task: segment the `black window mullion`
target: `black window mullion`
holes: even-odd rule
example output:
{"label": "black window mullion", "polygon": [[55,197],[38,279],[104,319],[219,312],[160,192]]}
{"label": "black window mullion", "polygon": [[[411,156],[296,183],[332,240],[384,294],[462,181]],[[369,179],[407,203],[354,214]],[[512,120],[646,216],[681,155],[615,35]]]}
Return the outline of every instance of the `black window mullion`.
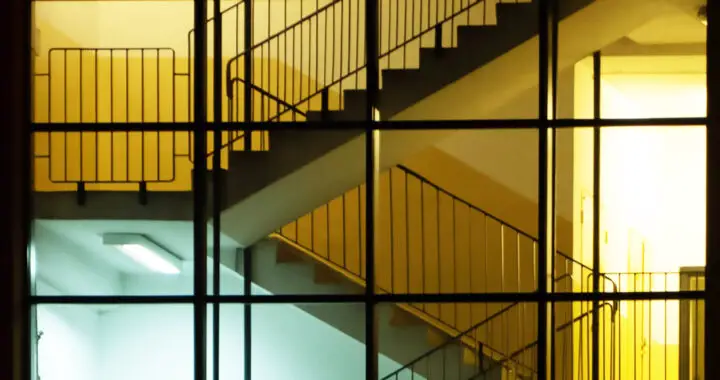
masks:
{"label": "black window mullion", "polygon": [[537,291],[541,296],[537,303],[538,309],[538,336],[537,363],[538,379],[543,380],[548,378],[548,331],[549,327],[547,294],[548,290],[548,262],[547,258],[550,247],[548,225],[549,206],[548,197],[548,145],[549,115],[548,111],[550,83],[549,69],[550,65],[551,17],[551,0],[539,0],[539,13],[538,17],[539,37],[539,80],[538,127],[539,138],[538,155],[538,251],[538,277]]}
{"label": "black window mullion", "polygon": [[206,132],[207,118],[207,2],[203,0],[194,0],[194,38],[195,54],[193,58],[195,68],[193,100],[194,121],[193,126],[194,143],[192,147],[195,159],[193,165],[193,204],[194,280],[193,302],[194,310],[194,380],[205,380],[207,364],[206,350],[207,306],[207,228],[206,220],[207,212],[207,170],[205,157],[207,156],[207,136]]}
{"label": "black window mullion", "polygon": [[366,329],[365,333],[366,355],[366,380],[374,380],[378,379],[378,329],[376,316],[375,271],[375,211],[377,198],[377,182],[378,166],[376,151],[380,132],[375,129],[375,110],[379,88],[379,40],[378,0],[366,0],[365,8],[366,79],[367,99],[365,113],[365,119],[367,123],[365,132],[366,178],[366,262],[366,290],[365,317]]}
{"label": "black window mullion", "polygon": [[[212,216],[213,226],[212,230],[213,260],[212,282],[213,294],[216,298],[220,295],[221,255],[221,218],[220,214],[222,203],[222,191],[225,187],[222,181],[223,177],[221,173],[222,131],[220,127],[223,120],[222,109],[222,61],[223,53],[222,49],[223,39],[222,33],[223,23],[221,8],[221,0],[213,0],[213,120],[213,148],[212,165],[213,169],[212,178]],[[213,380],[220,380],[220,303],[217,299],[212,303],[213,307],[212,318],[212,368]]]}
{"label": "black window mullion", "polygon": [[[707,111],[707,139],[706,143],[707,165],[706,169],[707,177],[707,201],[706,263],[706,296],[705,321],[720,321],[720,278],[715,277],[720,270],[720,203],[720,199],[717,195],[720,191],[720,125],[720,68],[720,19],[720,6],[717,2],[707,1],[707,8]],[[714,353],[720,352],[720,326],[716,323],[706,323],[705,332],[705,352]],[[705,377],[709,379],[720,378],[720,361],[712,360],[710,356],[706,354],[705,367]]]}

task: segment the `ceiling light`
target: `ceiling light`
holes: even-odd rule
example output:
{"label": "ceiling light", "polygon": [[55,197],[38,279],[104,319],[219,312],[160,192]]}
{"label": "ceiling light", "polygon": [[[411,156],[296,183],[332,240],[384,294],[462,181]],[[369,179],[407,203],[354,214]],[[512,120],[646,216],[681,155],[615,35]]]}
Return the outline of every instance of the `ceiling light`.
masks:
{"label": "ceiling light", "polygon": [[182,264],[182,260],[143,235],[137,234],[108,233],[103,235],[103,244],[114,247],[138,263],[154,272],[165,274],[179,274]]}
{"label": "ceiling light", "polygon": [[701,23],[705,25],[706,26],[708,25],[707,18],[707,5],[703,5],[699,8],[698,12],[698,16],[697,16]]}

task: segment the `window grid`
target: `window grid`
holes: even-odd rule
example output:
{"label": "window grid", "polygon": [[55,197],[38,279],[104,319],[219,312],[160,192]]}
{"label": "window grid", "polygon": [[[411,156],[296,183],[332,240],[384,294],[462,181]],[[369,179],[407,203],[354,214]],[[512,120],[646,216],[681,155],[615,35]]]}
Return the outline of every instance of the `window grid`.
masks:
{"label": "window grid", "polygon": [[[572,301],[591,301],[597,310],[601,301],[660,300],[674,299],[683,300],[704,299],[704,291],[600,293],[598,274],[593,276],[593,292],[565,293],[549,291],[545,273],[554,260],[540,260],[538,267],[539,291],[535,293],[439,294],[376,294],[374,285],[374,203],[379,164],[376,159],[377,131],[399,129],[417,130],[446,128],[455,129],[479,129],[485,127],[496,129],[535,126],[539,134],[540,169],[539,200],[539,245],[543,251],[552,251],[554,228],[547,225],[546,215],[555,211],[547,193],[546,180],[551,177],[555,167],[547,164],[552,152],[547,150],[547,131],[570,127],[593,126],[597,130],[613,126],[707,125],[708,118],[616,120],[601,119],[599,113],[599,86],[595,87],[595,120],[554,119],[554,115],[547,115],[548,103],[556,104],[555,84],[557,79],[557,21],[553,22],[551,1],[540,1],[541,9],[539,65],[540,69],[540,117],[535,120],[411,122],[387,122],[371,121],[378,90],[378,59],[369,59],[368,101],[366,109],[367,123],[347,123],[349,127],[363,127],[366,137],[366,178],[367,203],[366,208],[367,290],[364,295],[259,296],[251,294],[252,272],[244,273],[244,296],[219,295],[220,279],[219,241],[220,221],[219,192],[222,179],[219,175],[214,176],[212,213],[215,226],[210,240],[214,242],[213,263],[213,295],[207,293],[207,233],[204,216],[207,212],[208,187],[204,179],[208,169],[200,159],[194,162],[195,189],[194,194],[195,287],[193,296],[29,296],[33,305],[48,303],[76,304],[119,303],[135,304],[152,303],[194,303],[196,379],[206,379],[205,363],[209,362],[205,356],[206,331],[203,327],[207,321],[207,305],[214,305],[213,357],[214,377],[219,380],[218,363],[219,305],[225,303],[240,303],[245,305],[245,332],[252,329],[251,308],[252,304],[293,303],[364,303],[367,307],[367,344],[366,373],[368,379],[377,379],[376,331],[374,308],[378,303],[429,302],[533,302],[540,306],[538,365],[539,377],[543,378],[547,355],[546,344],[548,331],[545,310],[559,302]],[[197,156],[207,156],[207,130],[236,129],[231,123],[190,123],[183,125],[167,125],[163,130],[194,130],[194,149]],[[194,112],[198,120],[207,119],[206,75],[197,75],[206,71],[206,54],[195,54],[195,66],[198,70],[195,75]],[[207,52],[206,2],[195,0],[195,52]],[[45,125],[33,124],[33,131],[90,130],[94,129],[128,131],[128,125],[105,125],[101,127],[89,125]],[[599,204],[596,196],[594,204],[595,229],[594,234],[593,261],[595,268],[599,264],[598,227]],[[594,380],[599,376],[598,329],[593,325],[594,346],[592,362]],[[366,30],[368,41],[377,41],[377,17],[367,17]],[[254,129],[263,130],[288,127],[270,123],[245,123],[245,134]],[[250,380],[251,334],[246,334],[245,379]],[[594,174],[597,186],[599,159],[598,140],[595,140]],[[370,43],[366,45],[368,58],[378,57],[378,45]],[[215,96],[215,120],[221,119],[221,96]],[[378,10],[375,2],[367,1],[367,15],[377,15]],[[219,133],[214,133],[214,150],[220,150],[222,142]],[[599,79],[601,57],[596,53],[595,77]],[[324,128],[324,123],[311,124],[303,123],[303,129]],[[252,268],[251,255],[243,255],[245,268]],[[218,58],[222,41],[218,37],[213,47]],[[219,1],[214,1],[215,16],[219,15]],[[221,59],[212,61],[217,73]],[[215,78],[216,95],[220,93],[221,88]],[[213,155],[214,163],[219,166],[219,155]],[[221,23],[215,23],[215,33],[221,30]],[[147,130],[142,124],[136,128]],[[548,96],[548,89],[552,90],[552,96]]]}

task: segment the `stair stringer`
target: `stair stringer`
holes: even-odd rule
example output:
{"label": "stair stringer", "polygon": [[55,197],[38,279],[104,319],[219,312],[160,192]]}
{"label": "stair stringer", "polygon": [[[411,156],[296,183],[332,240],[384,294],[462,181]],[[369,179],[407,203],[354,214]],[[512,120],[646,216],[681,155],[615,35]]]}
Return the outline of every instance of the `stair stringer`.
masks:
{"label": "stair stringer", "polygon": [[[364,294],[365,284],[362,280],[332,263],[298,246],[278,235],[273,235],[247,249],[253,257],[253,269],[251,277],[254,283],[274,294]],[[444,342],[457,333],[425,316],[418,313],[414,308],[400,304],[382,304],[377,306],[378,346],[380,353],[401,364],[407,363]],[[419,364],[414,372],[429,379],[465,380],[477,374],[477,365],[468,339]],[[296,306],[360,342],[365,343],[365,313],[364,304],[331,303],[333,304],[302,304]],[[323,271],[331,270],[339,281],[316,281],[318,268]],[[411,322],[398,322],[406,314],[415,320]],[[488,372],[487,380],[499,380],[499,377],[489,377],[493,370]],[[238,272],[242,273],[242,268],[238,268]]]}

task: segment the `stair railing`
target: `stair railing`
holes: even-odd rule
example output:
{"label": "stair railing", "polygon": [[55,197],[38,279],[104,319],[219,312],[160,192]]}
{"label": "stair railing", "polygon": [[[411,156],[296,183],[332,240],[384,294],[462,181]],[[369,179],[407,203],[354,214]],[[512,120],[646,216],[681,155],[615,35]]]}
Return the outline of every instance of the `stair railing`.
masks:
{"label": "stair railing", "polygon": [[[491,292],[534,292],[537,286],[537,263],[539,250],[536,239],[531,235],[462,199],[406,167],[397,166],[381,174],[379,182],[379,193],[376,229],[376,284],[381,292],[396,294],[486,293]],[[359,281],[365,281],[365,184],[347,192],[283,227],[277,233],[286,239],[308,250]],[[435,304],[416,303],[409,305],[417,313],[422,314],[447,331],[463,332],[485,319],[495,311],[494,306],[460,303]],[[555,253],[555,290],[561,292],[583,289],[591,282],[587,275],[593,273],[591,268],[560,252]],[[514,337],[512,341],[501,340],[496,343],[477,340],[501,353],[507,354],[531,341]],[[495,321],[500,327],[515,335],[514,326]],[[512,310],[497,321],[513,320]]]}
{"label": "stair railing", "polygon": [[[492,335],[494,325],[505,315],[509,312],[517,309],[521,305],[517,301],[500,307],[498,310],[474,325],[470,328],[451,338],[444,343],[432,349],[408,363],[401,368],[390,373],[382,377],[381,380],[396,380],[400,378],[406,378],[405,374],[411,374],[419,372],[422,367],[429,366],[429,361],[434,357],[438,357],[442,363],[440,367],[444,368],[448,366],[446,350],[456,346],[463,347],[473,352],[473,357],[472,364],[478,372],[483,372],[488,371],[498,364],[507,365],[512,362],[515,366],[521,366],[522,364],[494,349],[489,346],[482,344],[475,344],[467,345],[467,341],[475,342],[479,342],[478,336],[483,335],[487,336]],[[450,364],[454,366],[455,362]],[[460,360],[468,360],[464,358]]]}
{"label": "stair railing", "polygon": [[[173,182],[177,179],[178,159],[192,160],[192,133],[185,131],[153,131],[152,123],[188,122],[192,120],[192,63],[190,58],[186,69],[181,69],[174,49],[165,47],[133,47],[93,48],[58,47],[49,49],[46,62],[39,62],[47,67],[33,74],[36,98],[34,104],[34,121],[41,123],[134,123],[151,124],[141,130],[116,131],[103,131],[96,128],[75,132],[34,132],[35,146],[34,160],[48,173],[49,182],[56,184],[77,184],[79,192],[85,192],[85,184],[137,184],[141,192],[146,192],[148,184]],[[234,13],[236,28],[240,23],[240,7],[245,1],[241,0],[221,12],[224,17]],[[188,32],[188,57],[192,56],[192,40],[194,29]],[[235,54],[239,53],[240,35],[235,32]],[[188,145],[179,144],[183,134],[187,137]],[[179,105],[187,101],[187,109],[184,113]],[[186,99],[183,99],[182,85],[187,87]],[[214,22],[214,18],[208,18],[207,23]]]}
{"label": "stair railing", "polygon": [[[189,74],[178,70],[175,51],[170,48],[145,48],[118,47],[114,48],[53,48],[48,51],[46,71],[35,73],[35,121],[49,123],[154,123],[179,121],[176,103],[176,87],[179,81],[189,81]],[[35,132],[35,158],[39,164],[47,167],[49,179],[52,183],[75,183],[81,191],[87,183],[137,183],[142,191],[148,183],[173,182],[176,178],[176,158],[189,157],[189,151],[177,149],[176,134],[188,132],[156,131],[149,125],[147,130],[129,131],[103,131],[99,129],[77,132]]]}
{"label": "stair railing", "polygon": [[[438,357],[444,362],[448,356],[443,351],[450,349],[456,345],[467,344],[463,341],[477,342],[475,346],[478,360],[476,368],[478,376],[500,367],[503,370],[533,378],[531,375],[536,373],[536,364],[533,350],[537,345],[537,340],[531,341],[536,334],[535,320],[532,316],[537,316],[533,303],[527,303],[515,302],[501,308],[489,317],[408,363],[399,369],[385,376],[380,380],[395,380],[408,377],[404,374],[416,373],[418,368],[422,368],[425,362],[429,361],[432,356]],[[557,334],[563,333],[575,324],[583,321],[593,312],[588,310],[572,320],[559,325],[556,330]],[[512,345],[502,341],[508,328],[523,330],[527,328],[513,343],[515,347],[507,351]],[[602,303],[599,308],[612,307],[613,314],[617,311],[616,306],[611,303]],[[514,316],[514,321],[508,325],[507,319],[502,319],[510,314]],[[560,276],[553,279],[557,283],[563,281],[565,276]],[[501,324],[496,327],[496,333],[493,334],[493,324]],[[492,347],[502,347],[506,350],[500,350]],[[567,344],[566,340],[561,340],[561,344]],[[612,321],[614,330],[614,318]],[[615,337],[613,329],[612,337]]]}
{"label": "stair railing", "polygon": [[[589,333],[590,319],[595,311],[587,310],[570,320],[555,327],[556,343],[560,341],[561,358],[558,362],[562,364],[556,368],[556,377],[562,379],[569,379],[590,380],[592,373],[584,366],[589,366],[591,359],[591,353],[592,341]],[[604,322],[609,320],[610,324],[609,332],[610,342],[605,346],[610,352],[610,362],[606,369],[601,372],[601,378],[610,380],[614,380],[617,368],[615,358],[619,345],[616,326],[616,315],[618,310],[613,303],[603,302],[598,306],[598,311],[601,315],[601,329],[604,329]],[[499,365],[503,365],[507,368],[512,368],[513,372],[519,372],[527,378],[536,378],[537,373],[535,362],[530,373],[521,373],[529,367],[524,365],[519,371],[512,365],[522,357],[528,357],[535,361],[538,341],[536,340],[507,356],[507,358],[500,361]],[[573,339],[573,330],[577,326],[580,333],[578,339]],[[558,335],[569,334],[569,339],[558,339]],[[576,350],[572,346],[579,344]],[[504,364],[507,359],[509,364]]]}
{"label": "stair railing", "polygon": [[[365,20],[363,0],[335,0],[321,6],[318,0],[311,13],[305,15],[302,7],[300,19],[252,46],[249,52],[243,51],[228,61],[226,70],[227,94],[233,109],[244,108],[231,84],[234,78],[243,78],[244,82],[256,84],[296,107],[307,111],[320,109],[320,97],[324,90],[333,94],[333,101],[328,105],[332,109],[341,109],[345,89],[363,89],[366,64],[364,37]],[[419,49],[424,46],[433,46],[438,49],[456,46],[456,25],[482,25],[492,23],[488,10],[489,2],[482,0],[472,0],[457,2],[450,0],[439,0],[432,2],[420,0],[382,0],[380,4],[380,69],[396,68],[401,69],[419,67]],[[255,66],[251,80],[240,74],[239,65],[250,53]],[[282,111],[278,107],[272,116],[268,116],[269,110],[262,110],[260,117],[253,116],[252,120],[269,121],[278,121],[289,109]],[[278,63],[274,73],[270,57],[289,65],[289,71]],[[230,112],[232,121],[242,121],[239,117],[243,112]],[[517,0],[500,0],[501,3],[517,3]],[[257,57],[261,62],[257,68]]]}

